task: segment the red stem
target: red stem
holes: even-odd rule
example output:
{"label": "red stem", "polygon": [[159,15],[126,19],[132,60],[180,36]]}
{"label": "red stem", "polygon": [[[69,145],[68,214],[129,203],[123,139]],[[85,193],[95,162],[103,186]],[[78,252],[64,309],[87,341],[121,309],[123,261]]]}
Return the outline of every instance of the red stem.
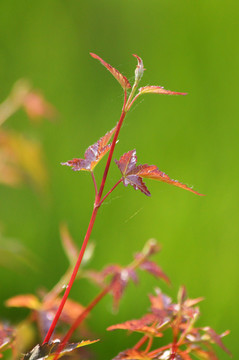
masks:
{"label": "red stem", "polygon": [[97,199],[96,200],[96,205],[99,205],[102,195],[104,189],[105,183],[109,169],[115,147],[120,130],[124,119],[126,115],[125,108],[126,103],[127,99],[127,92],[125,91],[124,103],[120,119],[118,123],[114,137],[112,143],[107,161],[101,184]]}
{"label": "red stem", "polygon": [[152,336],[151,338],[150,336],[146,349],[143,351],[147,354],[152,346],[153,340]]}
{"label": "red stem", "polygon": [[137,350],[147,341],[148,337],[147,335],[144,335],[133,348],[133,349]]}
{"label": "red stem", "polygon": [[126,114],[125,109],[126,104],[127,100],[127,93],[125,89],[124,102],[120,119],[118,123],[109,154],[107,162],[98,194],[96,197],[94,207],[86,234],[75,266],[73,270],[72,274],[67,287],[61,301],[54,318],[44,340],[42,344],[49,342],[50,339],[58,321],[73,284],[80,266],[87,244],[90,237],[95,220],[98,210],[100,206],[101,197],[103,192],[107,176],[113,153],[119,133],[121,127]]}
{"label": "red stem", "polygon": [[94,207],[90,221],[84,240],[75,266],[73,270],[72,274],[67,287],[61,301],[51,325],[49,329],[43,342],[43,344],[49,342],[56,325],[58,321],[64,306],[73,284],[79,268],[90,236],[95,220],[97,214],[98,208]]}
{"label": "red stem", "polygon": [[109,191],[102,199],[99,204],[100,207],[102,204],[105,200],[112,192],[123,180],[123,178],[122,178],[112,187],[111,191],[110,189]]}
{"label": "red stem", "polygon": [[97,296],[77,318],[74,322],[73,324],[62,340],[62,341],[53,360],[57,360],[61,351],[63,350],[66,344],[74,332],[80,324],[86,317],[89,313],[100,301],[109,291],[110,289],[110,285],[106,287],[97,295]]}
{"label": "red stem", "polygon": [[172,346],[171,342],[170,344],[166,345],[152,351],[147,354],[148,356],[148,357],[152,358],[158,354],[159,353],[163,351],[171,348]]}
{"label": "red stem", "polygon": [[65,345],[73,333],[80,324],[86,317],[89,313],[99,302],[110,290],[110,285],[106,287],[105,287],[97,296],[78,317],[74,322],[73,324],[65,336],[62,341],[62,345],[63,343]]}
{"label": "red stem", "polygon": [[128,111],[130,109],[135,101],[141,94],[142,93],[138,93],[133,99],[129,105],[128,107]]}

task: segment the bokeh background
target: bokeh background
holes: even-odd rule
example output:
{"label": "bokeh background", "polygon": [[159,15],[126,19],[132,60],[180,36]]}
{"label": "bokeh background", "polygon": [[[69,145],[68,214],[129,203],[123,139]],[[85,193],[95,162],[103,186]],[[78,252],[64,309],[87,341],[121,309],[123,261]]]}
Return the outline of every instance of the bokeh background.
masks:
{"label": "bokeh background", "polygon": [[[143,58],[146,70],[141,85],[161,85],[170,90],[189,92],[187,97],[147,95],[135,105],[125,122],[115,154],[115,158],[136,147],[139,163],[157,164],[162,171],[204,193],[206,197],[200,197],[180,189],[152,181],[146,181],[153,197],[147,197],[131,188],[118,187],[100,211],[92,235],[97,247],[90,266],[99,269],[106,264],[115,262],[128,264],[134,252],[142,248],[146,240],[153,237],[164,247],[157,260],[172,280],[173,286],[170,290],[161,282],[143,274],[140,287],[130,286],[116,315],[111,312],[111,297],[106,298],[92,313],[88,323],[102,341],[94,346],[97,359],[110,359],[120,351],[129,347],[134,339],[121,332],[108,334],[104,328],[112,324],[141,316],[148,309],[149,303],[147,296],[158,285],[175,299],[179,284],[186,285],[190,297],[204,296],[205,300],[201,305],[201,326],[210,325],[219,333],[231,328],[231,335],[224,339],[227,346],[238,358],[238,269],[239,246],[238,205],[239,201],[238,138],[238,82],[239,78],[238,19],[239,4],[237,0],[202,0],[198,1],[180,0],[129,0],[113,1],[47,0],[35,1],[1,0],[0,8],[0,100],[6,98],[16,80],[23,77],[30,79],[34,87],[41,90],[48,101],[55,106],[59,114],[57,121],[31,124],[22,110],[3,124],[3,130],[15,130],[42,143],[48,176],[48,184],[45,193],[36,192],[26,184],[16,188],[0,185],[0,217],[2,236],[1,240],[0,299],[1,318],[17,322],[23,315],[22,311],[4,308],[5,299],[20,293],[33,293],[42,287],[49,289],[55,284],[67,267],[67,260],[62,249],[59,234],[59,224],[63,221],[67,222],[72,235],[80,247],[90,217],[94,194],[90,176],[86,173],[75,173],[68,168],[60,166],[60,162],[82,156],[86,148],[113,127],[120,114],[123,96],[120,86],[100,64],[88,55],[94,51],[132,80],[136,63],[131,54],[135,53]],[[71,296],[85,305],[98,291],[94,286],[78,281],[74,287]],[[27,261],[10,255],[3,249],[16,240],[27,250]],[[119,176],[118,168],[113,164],[107,186],[112,186]],[[103,169],[103,161],[96,170],[98,179]],[[218,350],[221,359],[228,359],[227,355]]]}

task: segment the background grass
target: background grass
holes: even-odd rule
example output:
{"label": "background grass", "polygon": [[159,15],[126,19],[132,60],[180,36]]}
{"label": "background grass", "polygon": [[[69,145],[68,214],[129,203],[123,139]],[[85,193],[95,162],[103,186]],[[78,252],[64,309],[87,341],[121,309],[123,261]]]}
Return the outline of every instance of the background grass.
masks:
{"label": "background grass", "polygon": [[[66,221],[80,247],[91,214],[93,197],[93,188],[89,174],[76,173],[60,166],[60,162],[83,155],[85,149],[112,127],[119,117],[123,96],[119,85],[103,67],[89,56],[90,51],[94,52],[132,79],[134,74],[135,60],[130,54],[135,53],[143,58],[146,69],[142,84],[162,85],[167,89],[189,92],[187,97],[145,96],[129,115],[122,130],[115,157],[119,157],[123,152],[136,148],[139,162],[155,164],[172,177],[191,185],[207,196],[201,198],[185,191],[152,181],[147,182],[153,197],[148,198],[130,188],[118,187],[109,203],[103,206],[98,216],[92,236],[97,244],[92,266],[99,269],[105,264],[115,262],[126,264],[131,258],[131,254],[140,249],[148,238],[154,237],[162,244],[163,250],[158,259],[163,268],[171,278],[174,286],[168,291],[175,298],[179,284],[185,284],[191,297],[203,296],[201,325],[211,325],[219,333],[229,328],[233,333],[224,340],[236,359],[239,354],[237,345],[238,325],[238,258],[239,254],[238,235],[238,198],[239,194],[238,177],[238,74],[238,16],[239,6],[236,0],[165,1],[159,0],[84,1],[74,0],[28,1],[2,0],[0,6],[0,98],[4,99],[17,79],[27,77],[59,111],[60,118],[57,123],[46,122],[32,128],[23,112],[18,113],[4,125],[4,129],[14,129],[36,138],[43,144],[49,176],[49,191],[45,197],[37,196],[27,185],[15,190],[0,186],[0,217],[5,237],[17,239],[31,251],[34,267],[22,266],[20,271],[1,267],[0,297],[1,317],[15,320],[22,315],[17,311],[4,308],[3,302],[9,297],[19,293],[35,292],[40,287],[51,288],[66,268],[67,262],[61,247],[58,228],[61,221]],[[129,288],[118,315],[111,315],[110,298],[105,299],[93,312],[89,321],[102,341],[94,346],[99,358],[111,359],[119,350],[127,348],[133,339],[122,333],[106,333],[105,328],[111,324],[142,315],[148,308],[147,294],[162,283],[143,275],[141,287]],[[72,292],[72,297],[86,304],[97,291],[92,285],[85,289],[78,281]],[[112,166],[108,187],[120,176],[117,168]],[[220,359],[229,358],[219,351]],[[102,163],[97,171],[102,171]]]}

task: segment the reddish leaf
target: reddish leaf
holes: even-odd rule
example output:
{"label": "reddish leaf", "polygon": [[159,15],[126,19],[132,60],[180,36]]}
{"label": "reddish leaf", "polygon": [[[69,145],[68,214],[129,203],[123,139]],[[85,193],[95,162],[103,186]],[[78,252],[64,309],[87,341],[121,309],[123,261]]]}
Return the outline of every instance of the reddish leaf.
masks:
{"label": "reddish leaf", "polygon": [[113,276],[111,283],[111,290],[113,297],[113,305],[114,309],[118,309],[119,302],[124,293],[125,289],[128,284],[130,279],[132,279],[135,283],[137,280],[137,276],[135,272],[131,269],[123,268]]}
{"label": "reddish leaf", "polygon": [[136,331],[136,330],[141,328],[147,325],[151,324],[157,319],[155,315],[151,314],[148,314],[139,319],[126,321],[126,322],[110,326],[106,329],[109,331],[120,329],[132,331]]}
{"label": "reddish leaf", "polygon": [[110,140],[116,129],[116,127],[115,127],[110,131],[108,132],[94,144],[87,148],[85,152],[85,158],[83,159],[76,158],[72,160],[70,160],[64,163],[61,164],[63,165],[71,166],[74,171],[78,171],[83,170],[92,172],[94,168],[107,152],[110,150],[111,144],[107,144]]}
{"label": "reddish leaf", "polygon": [[[68,299],[63,309],[61,316],[61,321],[70,324],[72,324],[74,321],[79,315],[79,314],[83,312],[85,308],[79,303],[74,301],[70,299]],[[46,317],[52,319],[56,312],[61,302],[62,298],[58,297],[52,300],[48,301],[47,301],[42,304],[42,311],[40,312],[45,312]]]}
{"label": "reddish leaf", "polygon": [[[203,330],[210,336],[211,340],[224,350],[227,354],[231,356],[232,355],[230,351],[226,348],[221,339],[221,336],[216,333],[212,328],[208,327],[204,327]],[[230,332],[226,332],[226,335],[229,333]],[[225,334],[222,334],[223,337]]]}
{"label": "reddish leaf", "polygon": [[123,352],[121,352],[112,360],[151,360],[151,358],[147,356],[148,355],[144,353],[146,352],[141,352],[134,349],[129,349]]}
{"label": "reddish leaf", "polygon": [[202,297],[198,297],[200,298],[190,299],[186,299],[184,303],[185,306],[188,307],[192,307],[196,305],[200,302],[204,300],[204,298]]}
{"label": "reddish leaf", "polygon": [[152,314],[147,314],[140,319],[127,321],[123,323],[114,325],[107,328],[108,331],[117,330],[119,329],[131,331],[143,333],[147,335],[158,337],[162,337],[162,333],[157,330],[157,326],[152,324],[156,322],[157,323],[158,322],[158,318],[156,315]]}
{"label": "reddish leaf", "polygon": [[168,90],[165,90],[163,87],[159,86],[145,86],[147,87],[142,87],[139,89],[139,93],[141,94],[152,93],[158,94],[173,95],[187,95],[187,93],[176,92]]}
{"label": "reddish leaf", "polygon": [[23,101],[23,106],[29,118],[34,120],[37,119],[44,117],[49,119],[53,119],[56,115],[56,110],[51,104],[47,102],[43,96],[38,92],[34,91],[32,91],[27,94],[26,95]]}
{"label": "reddish leaf", "polygon": [[197,359],[204,360],[219,360],[214,351],[210,350],[211,351],[207,351],[203,349],[199,348],[195,348],[191,351],[193,352],[191,353],[195,355]]}
{"label": "reddish leaf", "polygon": [[180,357],[181,357],[182,360],[193,360],[189,355],[187,351],[182,351],[178,350],[177,352],[179,356],[180,356],[178,359],[180,359]]}
{"label": "reddish leaf", "polygon": [[90,53],[90,55],[94,58],[98,60],[102,63],[102,65],[106,67],[116,79],[120,84],[124,90],[125,90],[132,87],[131,86],[127,78],[124,76],[116,69],[109,64],[107,63],[101,58],[97,55],[93,53]]}
{"label": "reddish leaf", "polygon": [[124,154],[120,159],[115,161],[121,172],[123,176],[123,182],[126,187],[129,184],[133,186],[136,191],[138,189],[146,195],[149,196],[151,195],[145,184],[143,183],[142,178],[147,178],[156,180],[168,183],[181,188],[185,189],[198,195],[202,195],[184,184],[172,179],[167,175],[159,170],[156,166],[152,165],[146,165],[148,164],[140,165],[136,166],[137,158],[135,149]]}
{"label": "reddish leaf", "polygon": [[140,268],[147,271],[155,276],[155,277],[163,279],[167,284],[170,284],[170,280],[166,274],[163,271],[155,262],[150,261],[146,260],[148,261],[144,261],[140,266]]}
{"label": "reddish leaf", "polygon": [[143,182],[141,177],[134,173],[135,172],[137,159],[136,154],[136,150],[132,150],[124,154],[119,160],[115,160],[116,163],[120,170],[122,174],[124,179],[123,182],[125,186],[128,186],[129,184],[133,186],[135,190],[139,190],[138,189],[146,195],[149,196],[151,195],[145,184]]}

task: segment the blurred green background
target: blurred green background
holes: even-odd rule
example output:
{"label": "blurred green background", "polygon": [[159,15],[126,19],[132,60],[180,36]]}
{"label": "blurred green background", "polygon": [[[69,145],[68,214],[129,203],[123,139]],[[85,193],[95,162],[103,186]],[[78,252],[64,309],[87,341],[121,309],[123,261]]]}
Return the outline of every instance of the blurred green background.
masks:
{"label": "blurred green background", "polygon": [[[142,57],[146,70],[141,85],[161,85],[170,90],[189,92],[187,97],[147,95],[135,105],[123,126],[115,158],[136,147],[139,163],[157,164],[162,171],[207,195],[203,197],[161,183],[146,181],[153,197],[147,197],[131,188],[118,187],[107,204],[100,210],[92,235],[96,245],[95,255],[91,263],[92,268],[99,269],[106,264],[115,262],[126,264],[130,261],[134,252],[141,249],[148,238],[157,238],[164,250],[156,259],[172,280],[173,288],[168,290],[165,284],[143,274],[140,287],[130,286],[122,302],[119,313],[112,314],[110,297],[106,298],[92,313],[89,322],[95,333],[102,341],[94,346],[98,359],[110,359],[120,351],[128,348],[134,339],[121,332],[108,334],[104,328],[121,321],[139,317],[148,310],[149,302],[147,296],[158,285],[175,299],[179,284],[185,284],[190,297],[203,296],[201,326],[211,325],[218,333],[231,328],[231,335],[224,339],[226,345],[238,358],[238,264],[239,250],[238,201],[239,197],[238,174],[238,114],[239,47],[238,0],[191,0],[132,0],[110,1],[48,0],[34,1],[0,0],[0,100],[4,101],[16,79],[27,77],[57,109],[60,115],[57,121],[31,125],[23,111],[17,113],[3,125],[4,130],[13,129],[41,142],[45,153],[45,161],[49,175],[48,194],[38,195],[27,185],[16,189],[0,185],[0,223],[5,239],[18,239],[32,254],[32,266],[24,265],[17,269],[13,264],[5,264],[0,270],[0,298],[1,318],[15,320],[21,317],[20,311],[4,308],[4,300],[19,293],[31,293],[42,287],[49,289],[55,284],[68,265],[60,243],[59,224],[66,221],[73,236],[80,247],[90,217],[94,193],[91,179],[88,173],[75,173],[69,169],[61,166],[60,162],[82,156],[86,148],[113,127],[120,114],[123,96],[120,86],[101,64],[89,56],[89,52],[96,53],[132,80],[136,63],[131,54],[135,53]],[[77,281],[72,292],[72,297],[86,305],[98,290],[93,286]],[[113,164],[107,184],[109,189],[119,177],[118,169]],[[103,169],[103,161],[96,170],[99,177]],[[227,355],[218,350],[221,359],[228,359]]]}

